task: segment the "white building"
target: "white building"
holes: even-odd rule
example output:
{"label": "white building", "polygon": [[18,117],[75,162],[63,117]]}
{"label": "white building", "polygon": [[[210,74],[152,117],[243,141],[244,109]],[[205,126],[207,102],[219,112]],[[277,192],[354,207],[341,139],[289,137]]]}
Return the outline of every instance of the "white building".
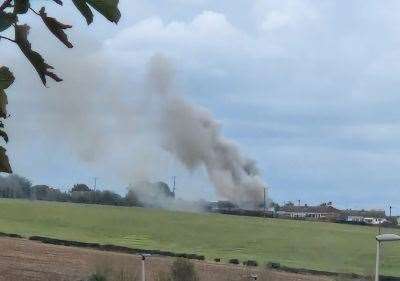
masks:
{"label": "white building", "polygon": [[349,222],[364,223],[373,225],[377,225],[384,224],[389,222],[386,217],[385,211],[383,210],[372,210],[368,211],[364,210],[346,210],[344,211],[343,212],[343,219]]}

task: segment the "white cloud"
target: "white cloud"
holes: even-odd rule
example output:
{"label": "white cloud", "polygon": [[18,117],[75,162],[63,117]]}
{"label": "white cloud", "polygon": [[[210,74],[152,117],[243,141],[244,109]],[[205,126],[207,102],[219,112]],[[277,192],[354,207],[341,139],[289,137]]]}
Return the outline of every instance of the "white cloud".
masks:
{"label": "white cloud", "polygon": [[261,58],[270,58],[282,56],[280,49],[272,42],[266,43],[256,36],[252,36],[232,23],[225,14],[212,11],[203,11],[188,20],[179,20],[167,21],[158,16],[153,16],[135,23],[119,32],[112,38],[104,42],[103,50],[114,60],[128,68],[140,71],[151,56],[157,53],[162,53],[171,59],[178,70],[190,75],[205,74],[209,77],[221,78],[227,77],[227,73],[232,71],[232,64],[239,65],[250,60],[257,60]]}
{"label": "white cloud", "polygon": [[172,4],[187,5],[192,5],[197,6],[206,4],[209,1],[207,0],[169,0]]}
{"label": "white cloud", "polygon": [[262,23],[261,25],[263,30],[271,30],[289,25],[292,19],[291,19],[290,15],[281,11],[271,11],[266,17]]}
{"label": "white cloud", "polygon": [[168,47],[173,47],[177,52],[197,46],[197,51],[202,47],[210,47],[227,46],[234,41],[239,42],[241,37],[245,36],[241,31],[237,29],[226,19],[225,15],[210,11],[205,11],[189,22],[177,21],[173,21],[166,23],[158,16],[148,18],[133,25],[118,33],[114,38],[107,41],[105,46],[115,50],[128,51],[135,49],[141,49],[145,46],[155,49],[163,49],[169,52]]}
{"label": "white cloud", "polygon": [[153,16],[136,23],[121,31],[114,37],[105,42],[103,48],[109,57],[128,68],[140,71],[151,56],[157,53],[161,53],[169,57],[174,63],[178,70],[182,70],[186,73],[200,72],[215,77],[223,77],[229,70],[227,64],[250,57],[258,57],[272,50],[260,45],[252,38],[231,23],[224,14],[211,11],[204,11],[187,21],[173,21],[167,22],[158,16]]}
{"label": "white cloud", "polygon": [[256,12],[261,19],[261,30],[268,31],[278,30],[284,28],[289,28],[304,27],[305,24],[311,24],[321,19],[319,8],[319,6],[312,2],[302,0],[300,1],[257,1],[256,6]]}

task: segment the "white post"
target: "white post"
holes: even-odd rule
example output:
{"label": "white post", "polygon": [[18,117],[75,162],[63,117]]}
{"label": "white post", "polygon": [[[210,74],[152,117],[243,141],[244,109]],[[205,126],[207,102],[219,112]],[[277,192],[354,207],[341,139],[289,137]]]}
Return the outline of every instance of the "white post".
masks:
{"label": "white post", "polygon": [[145,258],[146,257],[142,256],[142,281],[146,281],[145,272]]}
{"label": "white post", "polygon": [[376,262],[375,277],[375,281],[379,281],[379,273],[380,257],[380,243],[381,242],[377,241],[377,245]]}

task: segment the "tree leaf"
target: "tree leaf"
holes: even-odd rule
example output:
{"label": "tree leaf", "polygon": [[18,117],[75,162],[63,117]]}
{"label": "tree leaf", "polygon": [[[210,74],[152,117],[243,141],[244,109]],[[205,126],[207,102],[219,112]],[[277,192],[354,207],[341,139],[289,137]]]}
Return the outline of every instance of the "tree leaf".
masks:
{"label": "tree leaf", "polygon": [[15,40],[17,44],[23,53],[31,63],[33,65],[44,85],[46,85],[46,76],[47,76],[58,82],[63,81],[58,76],[49,70],[54,68],[46,63],[40,54],[32,50],[30,42],[28,41],[29,25],[15,25]]}
{"label": "tree leaf", "polygon": [[1,130],[0,131],[0,137],[2,137],[7,144],[9,140],[7,133],[5,131]]}
{"label": "tree leaf", "polygon": [[119,0],[86,0],[86,2],[110,21],[116,23],[120,20],[121,14],[118,8],[118,6]]}
{"label": "tree leaf", "polygon": [[2,67],[0,67],[0,89],[6,89],[14,82],[15,78],[11,71],[6,67],[4,66]]}
{"label": "tree leaf", "polygon": [[70,25],[66,25],[59,22],[54,18],[50,17],[48,17],[45,11],[45,7],[42,7],[39,13],[43,21],[51,32],[63,43],[69,48],[73,48],[73,46],[68,40],[68,38],[64,30],[73,27]]}
{"label": "tree leaf", "polygon": [[53,0],[54,2],[62,6],[63,4],[64,3],[60,0]]}
{"label": "tree leaf", "polygon": [[85,0],[72,0],[74,4],[76,7],[85,18],[88,25],[90,25],[93,21],[93,14],[89,6],[87,5]]}
{"label": "tree leaf", "polygon": [[6,117],[7,119],[7,111],[6,107],[8,103],[8,101],[6,93],[5,94],[4,90],[0,89],[0,117],[5,119]]}
{"label": "tree leaf", "polygon": [[121,16],[118,6],[119,0],[73,0],[73,2],[78,9],[85,18],[88,24],[91,24],[93,21],[93,14],[88,4],[100,13],[111,22],[118,23]]}
{"label": "tree leaf", "polygon": [[17,21],[17,16],[11,13],[6,13],[1,11],[0,14],[0,32],[1,32],[9,28],[11,25]]}
{"label": "tree leaf", "polygon": [[30,3],[29,0],[15,0],[14,13],[20,14],[24,14],[27,13],[30,7]]}
{"label": "tree leaf", "polygon": [[6,154],[6,150],[5,148],[0,146],[0,172],[10,173],[11,175],[12,171],[8,157]]}

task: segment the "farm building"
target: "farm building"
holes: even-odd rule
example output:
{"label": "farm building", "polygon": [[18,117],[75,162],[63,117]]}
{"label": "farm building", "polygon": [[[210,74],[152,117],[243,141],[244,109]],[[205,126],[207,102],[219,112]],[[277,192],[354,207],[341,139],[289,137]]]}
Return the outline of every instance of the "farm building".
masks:
{"label": "farm building", "polygon": [[386,216],[385,210],[345,210],[342,213],[342,219],[348,222],[360,223],[364,223],[373,225],[377,225],[381,224],[388,223]]}
{"label": "farm building", "polygon": [[210,202],[207,207],[208,210],[212,212],[229,211],[234,211],[239,209],[239,207],[235,204],[229,201],[218,201],[216,202]]}
{"label": "farm building", "polygon": [[273,210],[265,210],[253,209],[253,210],[241,208],[237,205],[229,201],[218,201],[216,202],[209,202],[206,207],[206,210],[210,212],[231,215],[243,216],[260,217],[267,217],[271,218],[276,216]]}
{"label": "farm building", "polygon": [[330,204],[323,204],[319,206],[311,206],[305,205],[301,206],[297,206],[290,204],[292,205],[286,205],[278,209],[277,213],[279,217],[284,217],[296,219],[335,219],[341,216],[340,210],[335,208]]}

